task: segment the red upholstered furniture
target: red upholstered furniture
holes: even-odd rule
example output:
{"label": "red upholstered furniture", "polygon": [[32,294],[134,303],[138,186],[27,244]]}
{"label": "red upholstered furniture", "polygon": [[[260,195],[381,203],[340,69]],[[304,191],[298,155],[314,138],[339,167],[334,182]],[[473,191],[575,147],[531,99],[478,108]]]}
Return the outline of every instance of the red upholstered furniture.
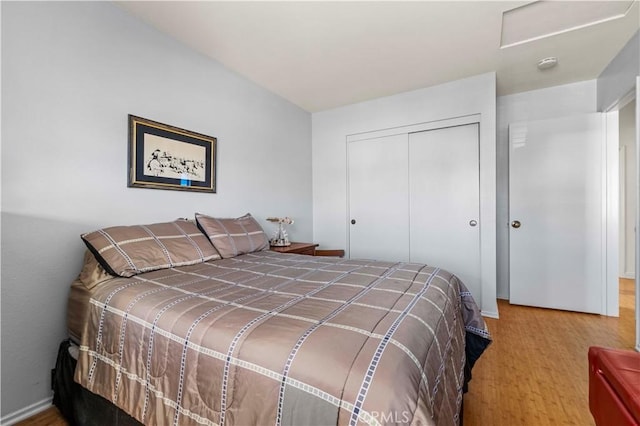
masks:
{"label": "red upholstered furniture", "polygon": [[621,350],[598,347],[590,347],[588,352],[589,366],[589,407],[597,426],[617,426],[640,425],[640,353],[628,350]]}

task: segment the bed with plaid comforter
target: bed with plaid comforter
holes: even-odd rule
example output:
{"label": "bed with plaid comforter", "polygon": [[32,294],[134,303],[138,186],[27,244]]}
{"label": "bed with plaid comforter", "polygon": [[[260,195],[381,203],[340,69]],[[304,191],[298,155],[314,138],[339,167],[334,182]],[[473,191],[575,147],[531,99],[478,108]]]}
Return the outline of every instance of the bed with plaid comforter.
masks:
{"label": "bed with plaid comforter", "polygon": [[465,377],[465,335],[469,333],[488,341],[489,335],[475,302],[456,276],[432,266],[410,263],[393,263],[305,256],[262,251],[231,258],[144,273],[130,278],[114,277],[93,290],[82,335],[75,380],[87,389],[107,399],[146,425],[288,425],[385,424],[458,425]]}

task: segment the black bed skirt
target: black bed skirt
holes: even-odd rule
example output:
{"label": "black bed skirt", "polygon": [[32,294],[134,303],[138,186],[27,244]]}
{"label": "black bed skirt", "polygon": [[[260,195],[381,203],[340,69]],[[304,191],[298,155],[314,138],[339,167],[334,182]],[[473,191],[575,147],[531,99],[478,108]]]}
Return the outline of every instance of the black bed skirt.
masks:
{"label": "black bed skirt", "polygon": [[105,399],[85,389],[73,380],[74,373],[77,361],[72,356],[69,351],[71,343],[68,339],[60,343],[52,384],[54,394],[53,403],[59,410],[70,426],[142,426],[142,424],[132,417]]}
{"label": "black bed skirt", "polygon": [[[73,378],[77,362],[68,351],[71,345],[71,340],[65,340],[60,344],[55,369],[53,375],[52,387],[54,392],[53,404],[58,408],[70,426],[143,426],[141,423],[107,400],[87,390],[75,382]],[[468,383],[471,379],[471,371],[474,364],[487,347],[491,341],[471,333],[466,333],[466,359],[463,392],[467,393]],[[462,405],[459,416],[461,426],[463,423],[463,408]]]}

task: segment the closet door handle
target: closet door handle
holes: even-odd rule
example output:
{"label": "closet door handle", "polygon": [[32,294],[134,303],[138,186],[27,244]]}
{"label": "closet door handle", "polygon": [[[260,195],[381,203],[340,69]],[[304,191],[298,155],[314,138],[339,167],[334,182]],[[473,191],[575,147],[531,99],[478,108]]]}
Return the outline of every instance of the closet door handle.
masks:
{"label": "closet door handle", "polygon": [[478,222],[475,220],[470,220],[469,224],[472,228],[473,227],[477,226]]}
{"label": "closet door handle", "polygon": [[357,224],[356,223],[356,220],[355,219],[351,219],[350,223],[353,225]]}
{"label": "closet door handle", "polygon": [[511,226],[516,229],[519,228],[520,228],[521,224],[519,221],[515,220],[511,222]]}

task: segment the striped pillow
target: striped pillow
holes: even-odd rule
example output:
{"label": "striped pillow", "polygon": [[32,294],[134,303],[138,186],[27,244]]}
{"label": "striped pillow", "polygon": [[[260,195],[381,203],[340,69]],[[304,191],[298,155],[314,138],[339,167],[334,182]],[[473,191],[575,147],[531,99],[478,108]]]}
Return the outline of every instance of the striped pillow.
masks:
{"label": "striped pillow", "polygon": [[129,277],[145,272],[161,269],[195,264],[215,259],[220,259],[220,255],[193,222],[180,219],[172,222],[143,225],[109,227],[81,235],[82,239],[106,271],[114,275]]}
{"label": "striped pillow", "polygon": [[223,258],[229,258],[248,253],[265,250],[269,247],[268,238],[259,224],[249,213],[239,218],[215,218],[202,214],[196,213],[195,217],[199,228],[205,233],[211,242]]}

